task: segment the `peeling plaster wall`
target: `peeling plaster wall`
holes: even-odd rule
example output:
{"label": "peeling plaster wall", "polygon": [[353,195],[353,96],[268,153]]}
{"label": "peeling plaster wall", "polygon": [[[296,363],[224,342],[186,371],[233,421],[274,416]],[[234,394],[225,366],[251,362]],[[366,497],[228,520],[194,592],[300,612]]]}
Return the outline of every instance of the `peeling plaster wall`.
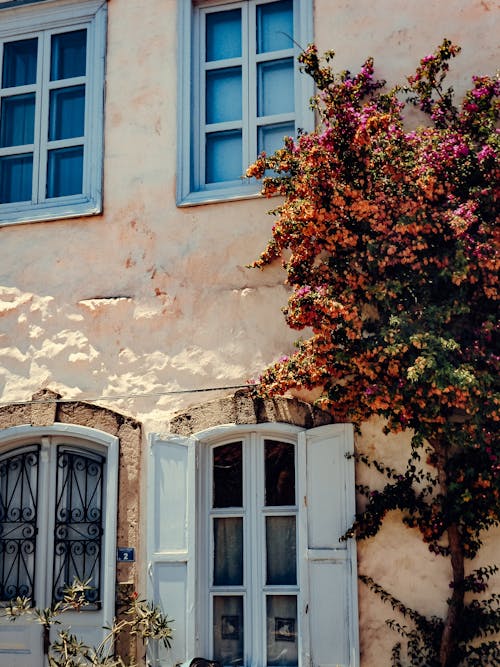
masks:
{"label": "peeling plaster wall", "polygon": [[[0,403],[28,400],[34,392],[47,387],[72,400],[120,396],[97,403],[141,422],[144,434],[167,429],[170,418],[206,400],[220,399],[229,392],[164,395],[170,391],[242,384],[275,358],[290,351],[297,334],[287,330],[279,311],[288,298],[279,266],[261,272],[246,268],[265,245],[273,221],[265,212],[277,202],[255,200],[179,209],[175,206],[176,141],[177,94],[177,51],[176,0],[112,0],[109,5],[106,96],[103,215],[87,218],[0,227]],[[320,50],[335,48],[337,69],[356,69],[368,55],[374,56],[378,75],[394,84],[412,71],[420,57],[431,51],[446,36],[463,45],[462,55],[454,61],[450,79],[461,92],[473,73],[490,73],[498,62],[499,4],[491,0],[462,0],[410,2],[406,0],[315,0],[315,37]],[[403,532],[394,516],[375,540],[359,545],[360,567],[410,604],[421,604],[430,613],[441,613],[446,594],[447,566],[430,554],[411,530]],[[387,666],[389,650],[395,638],[382,623],[392,613],[362,587],[360,591],[362,667]],[[360,449],[400,455],[402,463],[406,454],[404,439],[382,439],[378,426],[370,423],[358,443]],[[124,436],[122,450],[129,477],[137,481],[141,464],[138,441]],[[484,562],[492,562],[499,535],[495,534],[485,550]],[[125,520],[136,526],[139,512],[130,506]],[[381,483],[376,477],[358,469],[360,480]],[[59,412],[72,419],[69,406]]]}

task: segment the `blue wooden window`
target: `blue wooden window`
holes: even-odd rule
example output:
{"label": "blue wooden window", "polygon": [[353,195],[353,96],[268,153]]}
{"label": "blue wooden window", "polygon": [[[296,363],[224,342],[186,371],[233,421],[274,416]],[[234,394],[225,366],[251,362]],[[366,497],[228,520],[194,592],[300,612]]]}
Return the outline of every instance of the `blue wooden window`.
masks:
{"label": "blue wooden window", "polygon": [[[180,3],[181,23],[185,28],[184,38],[191,47],[190,52],[183,51],[181,46],[180,99],[185,113],[180,114],[180,137],[178,195],[178,204],[188,204],[249,195],[258,191],[259,185],[254,181],[244,179],[246,169],[262,150],[270,154],[282,145],[285,136],[296,136],[298,128],[312,129],[312,117],[307,107],[311,89],[303,83],[308,77],[299,73],[296,59],[301,45],[312,41],[312,0],[241,0],[229,3],[195,2],[188,12],[185,3]],[[189,89],[184,83],[190,80]]]}
{"label": "blue wooden window", "polygon": [[[83,0],[73,6],[49,13],[42,3],[27,14],[25,22],[16,19],[11,32],[3,31],[0,41],[0,224],[57,218],[100,212],[102,196],[102,146],[104,61],[106,4],[95,0]],[[11,11],[17,19],[16,9],[6,10],[7,19]]]}

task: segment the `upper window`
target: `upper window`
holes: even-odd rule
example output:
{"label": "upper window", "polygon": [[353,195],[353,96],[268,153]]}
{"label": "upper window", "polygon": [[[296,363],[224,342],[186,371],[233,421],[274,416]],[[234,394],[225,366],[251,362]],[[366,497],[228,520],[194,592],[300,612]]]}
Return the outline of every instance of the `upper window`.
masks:
{"label": "upper window", "polygon": [[[312,116],[307,110],[311,91],[308,78],[298,71],[296,54],[311,38],[311,0],[245,0],[241,2],[196,2],[191,14],[185,16],[184,43],[192,39],[189,53],[185,47],[180,58],[183,68],[191,55],[191,69],[180,74],[182,111],[180,115],[181,137],[178,194],[179,203],[198,203],[247,195],[259,190],[255,182],[241,180],[247,166],[263,151],[271,153],[282,144],[284,136],[295,136],[299,127],[308,130]],[[186,81],[191,81],[191,89],[184,85]],[[187,124],[185,115],[188,110],[190,117]]]}
{"label": "upper window", "polygon": [[105,6],[101,0],[88,1],[15,9],[2,11],[2,26],[0,30],[0,222],[18,222],[74,216],[99,212],[101,208],[103,94],[103,58]]}

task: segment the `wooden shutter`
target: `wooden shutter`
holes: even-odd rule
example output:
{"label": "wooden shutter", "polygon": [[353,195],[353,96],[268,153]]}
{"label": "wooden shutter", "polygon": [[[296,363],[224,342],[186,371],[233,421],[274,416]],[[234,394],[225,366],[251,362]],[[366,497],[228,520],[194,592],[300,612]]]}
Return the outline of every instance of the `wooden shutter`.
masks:
{"label": "wooden shutter", "polygon": [[196,488],[195,439],[174,435],[164,437],[153,435],[150,439],[148,470],[148,597],[161,606],[163,612],[173,619],[174,637],[171,651],[156,647],[149,664],[160,667],[174,665],[194,656],[195,546],[195,492]]}
{"label": "wooden shutter", "polygon": [[301,563],[300,583],[302,603],[301,607],[302,667],[357,667],[358,664],[356,556],[355,543],[338,541],[351,524],[355,515],[354,461],[345,455],[353,450],[353,431],[351,425],[338,424],[319,427],[299,434],[299,491],[300,495],[299,544]]}

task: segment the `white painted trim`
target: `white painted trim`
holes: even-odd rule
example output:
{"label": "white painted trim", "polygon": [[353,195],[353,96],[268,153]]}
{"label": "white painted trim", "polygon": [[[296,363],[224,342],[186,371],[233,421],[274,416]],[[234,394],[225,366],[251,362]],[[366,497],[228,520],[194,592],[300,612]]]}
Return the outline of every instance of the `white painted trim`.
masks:
{"label": "white painted trim", "polygon": [[39,438],[46,436],[63,435],[69,437],[73,436],[94,443],[102,445],[110,451],[114,448],[114,446],[118,447],[118,439],[114,436],[99,430],[84,426],[68,424],[55,423],[50,426],[40,426],[22,425],[0,429],[0,444],[7,442],[17,443],[28,440],[26,439]]}
{"label": "white painted trim", "polygon": [[205,429],[195,434],[195,436],[201,443],[212,444],[214,441],[221,445],[225,439],[233,439],[236,437],[242,437],[252,432],[277,436],[278,435],[285,437],[288,435],[293,440],[295,434],[305,430],[303,427],[295,426],[287,423],[277,422],[267,422],[256,424],[229,424],[219,425]]}
{"label": "white painted trim", "polygon": [[307,470],[306,447],[306,431],[302,431],[298,433],[297,454],[297,501],[299,509],[298,518],[298,546],[297,551],[299,566],[298,577],[300,592],[300,598],[297,612],[300,631],[299,658],[299,664],[303,667],[310,667],[310,640],[308,612],[309,588],[309,581],[307,565],[308,546],[307,505]]}

